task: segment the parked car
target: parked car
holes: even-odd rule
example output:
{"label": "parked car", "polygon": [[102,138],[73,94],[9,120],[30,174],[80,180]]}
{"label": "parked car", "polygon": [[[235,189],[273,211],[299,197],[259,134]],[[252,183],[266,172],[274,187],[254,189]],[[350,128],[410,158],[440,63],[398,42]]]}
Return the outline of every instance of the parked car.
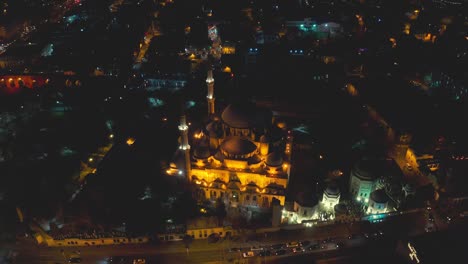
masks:
{"label": "parked car", "polygon": [[336,248],[343,248],[344,247],[344,243],[342,242],[337,242],[336,244]]}
{"label": "parked car", "polygon": [[281,249],[286,245],[282,244],[274,244],[273,246],[272,244],[270,248],[276,250]]}
{"label": "parked car", "polygon": [[307,250],[311,251],[312,250],[316,250],[320,248],[320,244],[316,243],[318,244],[314,244],[307,247]]}
{"label": "parked car", "polygon": [[285,249],[279,249],[281,250],[277,250],[275,253],[275,255],[279,256],[280,255],[285,255],[287,253]]}
{"label": "parked car", "polygon": [[309,245],[311,242],[308,240],[303,240],[305,241],[301,241],[300,244],[299,242],[300,246],[304,247]]}
{"label": "parked car", "polygon": [[108,258],[108,262],[111,263],[125,263],[130,261],[130,257],[126,256],[112,256]]}
{"label": "parked car", "polygon": [[301,247],[296,247],[292,249],[292,252],[295,253],[299,253],[304,252],[304,249]]}
{"label": "parked car", "polygon": [[271,256],[272,253],[270,252],[272,251],[266,250],[262,251],[257,255],[264,257],[262,256]]}
{"label": "parked car", "polygon": [[300,246],[299,242],[295,241],[291,242],[288,242],[286,245],[286,247],[291,248]]}
{"label": "parked car", "polygon": [[241,255],[245,258],[254,257],[255,255],[256,254],[252,251],[247,251],[249,252],[245,252]]}
{"label": "parked car", "polygon": [[68,262],[71,263],[81,263],[82,261],[81,257],[79,256],[81,255],[75,254],[71,254],[68,259]]}

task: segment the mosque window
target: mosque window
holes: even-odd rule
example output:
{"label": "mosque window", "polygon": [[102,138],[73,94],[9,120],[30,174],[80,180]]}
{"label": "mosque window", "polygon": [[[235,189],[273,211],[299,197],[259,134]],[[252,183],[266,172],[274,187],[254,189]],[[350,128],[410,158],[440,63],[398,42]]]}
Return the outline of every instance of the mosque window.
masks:
{"label": "mosque window", "polygon": [[250,196],[248,195],[247,194],[245,200],[248,201],[250,200]]}

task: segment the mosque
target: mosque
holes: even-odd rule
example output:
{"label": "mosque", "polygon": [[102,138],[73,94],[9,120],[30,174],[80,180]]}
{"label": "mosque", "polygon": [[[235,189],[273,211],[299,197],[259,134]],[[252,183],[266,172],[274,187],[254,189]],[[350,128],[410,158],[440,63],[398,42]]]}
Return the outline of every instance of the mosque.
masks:
{"label": "mosque", "polygon": [[285,193],[289,180],[291,167],[292,135],[286,128],[284,123],[276,122],[271,110],[262,108],[247,100],[232,102],[220,113],[216,112],[214,92],[214,82],[213,73],[209,69],[206,80],[208,93],[207,97],[209,121],[196,131],[190,131],[184,114],[178,127],[180,132],[179,148],[176,152],[170,167],[166,172],[170,175],[184,178],[196,186],[198,197],[203,200],[215,201],[220,198],[229,207],[242,207],[262,209],[267,209],[271,207],[273,202],[284,205],[285,199]]}

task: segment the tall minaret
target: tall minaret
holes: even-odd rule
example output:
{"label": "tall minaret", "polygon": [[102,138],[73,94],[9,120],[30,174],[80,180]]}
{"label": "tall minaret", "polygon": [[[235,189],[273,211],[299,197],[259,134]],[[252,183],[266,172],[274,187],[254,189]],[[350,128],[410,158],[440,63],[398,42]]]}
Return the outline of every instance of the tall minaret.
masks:
{"label": "tall minaret", "polygon": [[207,77],[206,81],[208,90],[207,96],[208,110],[208,115],[210,116],[214,114],[215,112],[215,107],[214,88],[214,82],[213,73],[211,69],[209,71],[208,69]]}
{"label": "tall minaret", "polygon": [[180,120],[180,124],[178,127],[179,131],[180,129],[181,136],[181,140],[180,144],[179,149],[184,151],[185,161],[184,171],[182,172],[188,181],[190,181],[191,164],[190,157],[190,146],[188,142],[188,126],[186,122],[186,116],[182,115]]}

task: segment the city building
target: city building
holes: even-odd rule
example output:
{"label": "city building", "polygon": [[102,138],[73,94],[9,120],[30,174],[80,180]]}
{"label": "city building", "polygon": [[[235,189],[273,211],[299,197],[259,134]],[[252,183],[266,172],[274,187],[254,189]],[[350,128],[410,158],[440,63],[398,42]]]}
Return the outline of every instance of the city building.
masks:
{"label": "city building", "polygon": [[440,161],[436,158],[433,157],[435,156],[431,153],[423,152],[410,147],[410,148],[407,149],[406,156],[405,156],[408,168],[413,168],[418,170],[423,173],[427,171],[428,169],[431,173],[439,169]]}
{"label": "city building", "polygon": [[389,198],[384,189],[380,189],[372,192],[370,196],[368,208],[367,213],[370,214],[375,214],[386,213],[388,208],[388,206]]}
{"label": "city building", "polygon": [[190,236],[195,239],[206,239],[210,236],[222,237],[227,236],[234,235],[234,231],[231,226],[227,226],[219,225],[218,218],[216,217],[201,217],[197,218],[187,221],[187,227],[186,234]]}
{"label": "city building", "polygon": [[189,136],[188,127],[184,116],[179,126],[181,133],[180,146],[170,167],[166,172],[171,175],[178,175],[197,186],[197,195],[200,200],[208,200],[213,202],[220,197],[228,207],[248,207],[252,209],[268,209],[273,201],[277,200],[284,206],[286,188],[289,182],[292,136],[286,128],[280,128],[274,119],[270,110],[256,106],[252,101],[240,101],[231,103],[220,113],[216,112],[214,93],[214,78],[210,70],[207,79],[208,92],[207,99],[209,122]]}
{"label": "city building", "polygon": [[323,193],[323,197],[321,202],[324,208],[331,210],[335,207],[334,206],[338,204],[340,200],[340,191],[337,185],[335,184],[330,184]]}
{"label": "city building", "polygon": [[373,160],[363,159],[357,163],[351,171],[350,176],[350,192],[353,198],[360,202],[368,203],[370,195],[370,193],[374,190],[376,182],[376,176],[374,173],[372,165]]}
{"label": "city building", "polygon": [[301,223],[304,221],[313,220],[318,218],[318,201],[315,196],[309,193],[308,194],[304,193],[299,193],[294,201],[292,211],[287,208],[283,217],[286,218],[282,221],[285,222],[286,219],[288,223]]}

